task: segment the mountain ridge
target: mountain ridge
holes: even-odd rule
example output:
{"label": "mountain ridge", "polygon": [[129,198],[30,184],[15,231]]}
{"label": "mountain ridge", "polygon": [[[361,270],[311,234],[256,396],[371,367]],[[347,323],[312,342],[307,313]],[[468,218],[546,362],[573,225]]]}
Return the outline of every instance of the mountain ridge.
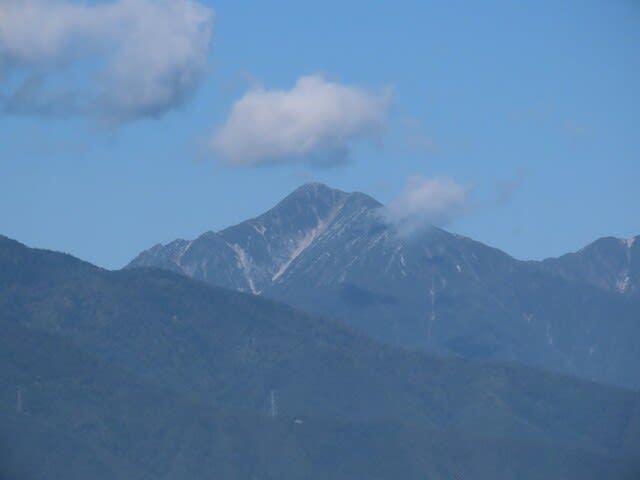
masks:
{"label": "mountain ridge", "polygon": [[[513,361],[640,389],[640,376],[628,366],[640,361],[631,344],[623,344],[623,353],[613,351],[615,338],[627,338],[640,333],[639,314],[640,255],[634,253],[640,242],[614,242],[617,247],[629,245],[627,256],[605,249],[606,255],[589,255],[590,247],[564,257],[537,262],[517,260],[500,250],[435,227],[426,228],[413,236],[400,236],[381,214],[382,204],[365,194],[341,192],[320,184],[303,185],[264,214],[218,232],[209,232],[193,240],[145,251],[126,267],[153,266],[166,268],[215,285],[274,298],[311,313],[339,320],[377,339],[400,346],[449,355]],[[615,288],[620,276],[626,279],[624,291]],[[607,322],[608,312],[612,312],[616,319]]]}
{"label": "mountain ridge", "polygon": [[[412,419],[410,423],[433,421],[431,415],[454,408],[452,402],[470,403],[474,408],[482,404],[495,405],[490,394],[477,403],[470,401],[475,386],[494,390],[498,396],[511,382],[518,391],[523,385],[522,375],[530,379],[530,385],[521,392],[526,397],[535,385],[555,384],[559,390],[567,386],[577,402],[583,401],[577,391],[595,388],[603,399],[620,397],[631,406],[639,400],[636,392],[515,365],[476,362],[464,359],[444,359],[416,352],[395,349],[355,333],[333,321],[309,316],[272,300],[216,287],[159,269],[139,269],[119,271],[106,271],[66,255],[29,248],[14,242],[8,247],[0,240],[0,322],[72,340],[76,347],[91,351],[94,355],[172,390],[191,392],[199,398],[217,398],[220,405],[231,392],[225,382],[237,388],[257,388],[259,395],[234,392],[234,405],[241,399],[247,409],[263,405],[271,388],[281,388],[284,403],[286,389],[311,387],[322,379],[332,382],[340,375],[361,386],[355,390],[372,399],[351,412],[352,419],[387,418],[384,409],[373,409],[372,400],[385,402],[389,392],[421,392],[418,397],[433,403],[429,410],[407,406],[393,410]],[[309,414],[306,403],[313,400],[313,407],[322,411],[325,397],[340,403],[341,389],[335,389],[291,406],[291,416]],[[541,415],[548,415],[535,404],[552,400],[548,392],[537,392],[533,400],[527,400],[513,409],[533,408]],[[442,399],[433,393],[440,381],[456,383]],[[303,364],[317,370],[314,375],[291,374]],[[577,422],[578,429],[593,428],[586,423]],[[392,384],[409,381],[412,388]],[[395,370],[406,370],[406,376],[394,375]],[[466,395],[452,395],[459,390],[469,390]],[[181,355],[194,358],[184,364]],[[461,421],[446,415],[444,421]],[[40,279],[40,284],[33,284],[34,276]],[[276,373],[285,367],[288,374]],[[374,373],[379,379],[367,378]]]}
{"label": "mountain ridge", "polygon": [[[233,410],[201,404],[142,382],[128,372],[114,367],[88,354],[62,338],[15,326],[4,325],[4,334],[0,340],[0,404],[15,406],[17,389],[22,393],[20,410],[5,407],[0,414],[0,477],[39,480],[54,478],[107,480],[112,478],[177,480],[187,478],[210,478],[211,472],[228,480],[253,479],[256,474],[281,480],[302,478],[347,480],[354,477],[396,479],[399,472],[407,479],[433,478],[445,480],[458,475],[507,480],[516,476],[523,479],[549,478],[562,471],[566,478],[578,480],[603,478],[632,479],[640,468],[640,464],[631,458],[553,443],[448,432],[417,425],[411,426],[385,421],[366,423],[308,418],[303,420],[284,417],[268,418],[255,412]],[[511,462],[497,470],[506,451]]]}
{"label": "mountain ridge", "polygon": [[[640,468],[637,461],[640,430],[640,398],[637,392],[522,366],[454,358],[445,359],[383,345],[330,320],[312,317],[266,298],[212,286],[163,269],[145,268],[116,271],[104,270],[65,254],[35,249],[0,236],[0,407],[0,474],[32,480],[51,478],[209,478],[212,471],[224,478],[250,480],[258,474],[271,478],[383,478],[447,479],[454,475],[505,480],[512,478],[634,478]],[[277,418],[268,418],[270,398],[277,398]]]}

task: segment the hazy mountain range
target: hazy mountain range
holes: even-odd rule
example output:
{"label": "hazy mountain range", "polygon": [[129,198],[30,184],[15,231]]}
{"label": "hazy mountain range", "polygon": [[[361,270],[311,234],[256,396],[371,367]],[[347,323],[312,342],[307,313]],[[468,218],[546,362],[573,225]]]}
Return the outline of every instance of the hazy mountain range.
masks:
{"label": "hazy mountain range", "polygon": [[409,347],[439,354],[515,362],[636,389],[640,388],[640,349],[636,346],[640,333],[640,240],[603,238],[577,252],[539,262],[518,260],[495,248],[434,227],[424,228],[410,235],[401,234],[385,220],[384,206],[364,193],[347,193],[319,184],[308,184],[299,188],[266,213],[218,232],[208,232],[193,240],[176,240],[166,245],[157,245],[136,257],[128,267],[153,266],[171,270],[211,284],[277,299],[316,315],[337,319],[372,337],[396,346]]}
{"label": "hazy mountain range", "polygon": [[448,479],[452,478],[497,479],[636,479],[640,469],[640,394],[632,391],[525,367],[458,358],[442,358],[383,345],[334,322],[315,318],[261,297],[219,288],[171,272],[145,268],[108,272],[65,254],[33,249],[0,236],[0,478],[182,479],[186,478],[265,479]]}

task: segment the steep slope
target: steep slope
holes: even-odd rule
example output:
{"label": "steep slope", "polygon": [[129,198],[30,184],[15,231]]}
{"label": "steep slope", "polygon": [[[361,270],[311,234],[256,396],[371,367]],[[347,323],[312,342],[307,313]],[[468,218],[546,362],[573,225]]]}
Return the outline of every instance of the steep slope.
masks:
{"label": "steep slope", "polygon": [[65,255],[30,249],[8,239],[0,239],[0,326],[17,326],[60,336],[107,362],[127,370],[158,387],[177,392],[183,397],[198,403],[267,413],[271,391],[276,398],[278,413],[289,418],[313,418],[366,422],[390,421],[409,426],[485,436],[514,438],[546,444],[554,443],[592,451],[602,455],[631,456],[637,454],[640,425],[637,393],[520,367],[471,362],[460,359],[438,359],[421,354],[391,349],[356,335],[334,323],[307,317],[285,306],[258,297],[212,287],[169,272],[147,268],[108,273]]}
{"label": "steep slope", "polygon": [[447,479],[456,476],[495,480],[548,478],[585,479],[634,479],[640,468],[638,462],[620,457],[532,442],[462,435],[386,422],[366,424],[311,419],[267,418],[249,412],[207,407],[142,382],[128,373],[83,352],[64,339],[20,327],[3,325],[3,334],[0,338],[0,478],[28,480],[63,478],[67,480],[102,479],[186,479],[223,478],[228,480],[273,479],[342,479],[365,478],[390,479]]}
{"label": "steep slope", "polygon": [[135,259],[129,266],[157,266],[171,269],[212,284],[257,293],[283,301],[314,314],[334,318],[387,343],[442,354],[516,362],[637,389],[640,388],[640,351],[633,340],[640,335],[640,297],[618,294],[611,281],[626,282],[625,291],[635,292],[635,258],[632,242],[614,242],[626,251],[616,253],[621,259],[594,267],[569,267],[577,261],[560,259],[557,263],[522,262],[478,242],[433,227],[410,237],[400,235],[382,220],[380,204],[364,194],[339,192],[317,183],[301,187],[264,215],[217,233],[206,234],[193,242],[186,255],[187,260],[172,261],[174,246],[158,246]]}

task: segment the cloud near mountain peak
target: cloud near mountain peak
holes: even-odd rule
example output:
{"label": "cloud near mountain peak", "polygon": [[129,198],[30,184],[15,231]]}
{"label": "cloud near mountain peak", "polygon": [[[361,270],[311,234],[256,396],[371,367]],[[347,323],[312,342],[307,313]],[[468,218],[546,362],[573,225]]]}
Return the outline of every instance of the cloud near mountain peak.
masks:
{"label": "cloud near mountain peak", "polygon": [[468,212],[470,206],[469,195],[469,189],[447,177],[426,178],[421,176],[412,176],[407,179],[407,183],[404,191],[383,209],[382,216],[384,221],[394,226],[400,235],[410,235],[426,227],[435,226],[443,227],[448,225],[461,216]]}

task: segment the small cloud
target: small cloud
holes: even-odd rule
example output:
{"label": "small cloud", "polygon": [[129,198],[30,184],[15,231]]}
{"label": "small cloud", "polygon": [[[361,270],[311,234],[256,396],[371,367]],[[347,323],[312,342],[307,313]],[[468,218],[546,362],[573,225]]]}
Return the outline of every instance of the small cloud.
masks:
{"label": "small cloud", "polygon": [[420,133],[414,132],[407,135],[407,143],[410,148],[415,151],[422,153],[431,153],[435,152],[437,148],[434,140],[430,137]]}
{"label": "small cloud", "polygon": [[593,131],[588,127],[577,123],[572,121],[567,121],[562,125],[562,129],[565,135],[572,141],[578,143],[588,141],[593,138]]}
{"label": "small cloud", "polygon": [[267,90],[261,87],[253,88],[234,104],[227,120],[214,135],[212,141],[213,150],[227,163],[235,165],[258,165],[291,162],[305,162],[321,166],[330,166],[346,162],[349,157],[351,143],[359,139],[377,140],[382,132],[391,96],[390,90],[375,92],[359,87],[343,85],[326,80],[321,76],[313,75],[300,78],[291,90]]}
{"label": "small cloud", "polygon": [[524,230],[524,226],[521,224],[516,224],[512,229],[512,235],[515,237],[519,237],[523,234]]}
{"label": "small cloud", "polygon": [[553,104],[545,102],[537,102],[536,104],[517,110],[513,110],[508,114],[508,118],[514,123],[522,123],[524,124],[537,123],[549,121],[555,110],[555,108]]}
{"label": "small cloud", "polygon": [[425,133],[425,130],[418,120],[413,117],[405,117],[403,121],[405,133],[405,142],[407,147],[412,151],[419,153],[433,153],[437,151],[438,147],[433,138]]}
{"label": "small cloud", "polygon": [[410,235],[429,226],[446,226],[469,210],[469,189],[446,177],[426,178],[419,176],[413,176],[407,179],[407,185],[403,193],[397,198],[388,204],[383,211],[382,215],[385,222],[394,226],[400,235]]}
{"label": "small cloud", "polygon": [[[89,4],[66,0],[0,0],[0,84],[7,92],[0,100],[3,112],[17,114],[92,114],[110,122],[124,122],[143,117],[157,117],[181,104],[196,90],[205,74],[214,18],[212,10],[195,0],[119,0]],[[65,85],[68,90],[59,89],[55,85]]]}

